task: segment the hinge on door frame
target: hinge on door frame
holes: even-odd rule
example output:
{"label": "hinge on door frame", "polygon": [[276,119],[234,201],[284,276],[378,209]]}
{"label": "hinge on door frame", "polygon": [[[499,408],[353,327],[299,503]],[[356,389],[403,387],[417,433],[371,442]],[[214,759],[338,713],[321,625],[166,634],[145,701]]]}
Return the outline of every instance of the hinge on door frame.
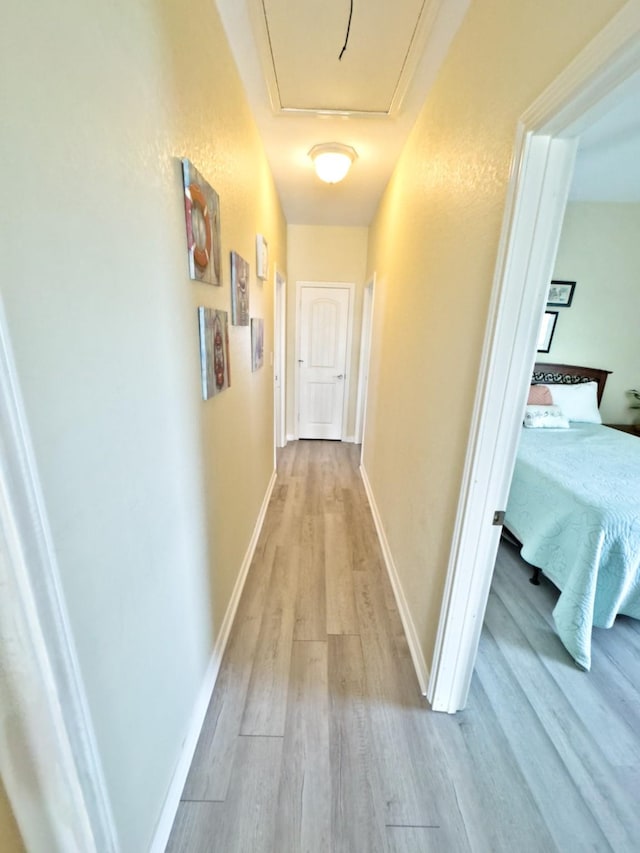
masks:
{"label": "hinge on door frame", "polygon": [[492,524],[495,526],[500,526],[504,525],[505,515],[505,510],[497,510],[494,512]]}

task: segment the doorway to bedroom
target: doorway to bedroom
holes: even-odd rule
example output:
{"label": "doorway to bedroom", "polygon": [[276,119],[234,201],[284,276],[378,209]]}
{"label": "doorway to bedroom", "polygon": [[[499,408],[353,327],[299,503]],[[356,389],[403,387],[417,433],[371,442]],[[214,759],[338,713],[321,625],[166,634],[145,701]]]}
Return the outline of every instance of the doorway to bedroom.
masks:
{"label": "doorway to bedroom", "polygon": [[[640,143],[640,74],[635,74],[621,88],[615,105],[597,118],[579,137],[576,161],[543,317],[552,319],[553,334],[539,340],[531,386],[510,489],[504,529],[521,545],[515,553],[543,571],[543,582],[563,591],[548,615],[560,651],[584,669],[591,669],[592,626],[612,624],[620,612],[640,617],[640,601],[633,596],[640,537],[626,519],[640,514],[633,511],[638,478],[631,473],[639,446],[624,433],[635,434],[627,389],[637,387],[640,343],[634,323],[640,306],[637,277],[640,266],[640,168],[636,162]],[[606,638],[610,656],[615,650],[615,636]],[[594,656],[601,662],[598,643],[594,637]],[[622,672],[626,672],[620,653],[615,655]]]}
{"label": "doorway to bedroom", "polygon": [[[612,466],[606,470],[609,487],[622,494],[625,480],[632,483],[633,494],[625,503],[635,525],[640,512],[631,508],[638,479],[630,474],[632,458],[640,459],[640,436],[634,435],[626,389],[637,387],[640,344],[634,324],[640,305],[637,276],[640,265],[640,169],[635,161],[626,166],[627,156],[640,150],[640,75],[635,75],[617,95],[618,102],[581,134],[551,278],[568,286],[549,290],[546,302],[568,303],[542,306],[556,316],[551,346],[540,340],[535,357],[538,369],[523,381],[522,396],[526,397],[531,379],[551,389],[552,401],[567,420],[567,428],[522,429],[505,521],[519,533],[541,505],[548,509],[552,495],[558,522],[549,538],[535,540],[539,551],[524,552],[536,564],[552,558],[544,549],[559,553],[571,526],[575,534],[568,547],[582,548],[587,559],[603,548],[602,537],[590,533],[584,521],[588,511],[572,493],[574,481],[582,491],[590,480],[604,493],[604,467],[593,475],[594,444],[623,445],[621,482],[615,483]],[[504,761],[513,762],[534,794],[534,811],[543,817],[553,838],[569,823],[583,836],[578,846],[601,845],[616,850],[632,849],[638,825],[637,809],[623,791],[635,788],[640,751],[640,620],[618,615],[612,628],[589,627],[584,637],[574,628],[593,619],[588,607],[580,606],[567,626],[558,607],[560,590],[544,573],[536,586],[531,565],[520,555],[521,546],[502,537],[498,548],[469,697],[469,707],[487,709],[503,739]],[[565,490],[560,494],[540,485],[555,452],[559,456],[553,467],[570,462]],[[600,381],[600,388],[581,383],[554,389],[552,380],[583,373],[575,365],[591,367],[583,378]],[[588,645],[591,668],[587,674],[575,661],[585,664],[580,645]],[[581,476],[578,458],[591,465]],[[560,374],[554,364],[575,366]],[[625,533],[621,551],[633,540]],[[616,525],[624,525],[625,519],[617,515]],[[567,510],[568,494],[574,509]]]}
{"label": "doorway to bedroom", "polygon": [[523,115],[516,140],[513,170],[482,362],[470,442],[428,696],[434,709],[453,712],[466,706],[500,536],[499,517],[492,523],[495,513],[506,505],[524,408],[534,360],[540,322],[546,306],[572,176],[578,140],[602,116],[621,101],[633,78],[640,72],[640,11],[630,3]]}

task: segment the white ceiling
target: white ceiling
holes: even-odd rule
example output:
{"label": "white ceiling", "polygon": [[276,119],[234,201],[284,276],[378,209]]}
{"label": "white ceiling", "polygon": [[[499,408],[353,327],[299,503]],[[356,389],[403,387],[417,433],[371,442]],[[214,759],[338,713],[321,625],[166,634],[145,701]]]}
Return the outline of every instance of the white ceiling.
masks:
{"label": "white ceiling", "polygon": [[[399,155],[470,0],[354,0],[348,46],[341,61],[338,57],[345,41],[351,0],[217,0],[217,4],[274,176],[287,221],[292,224],[369,225]],[[316,177],[308,152],[316,143],[338,142],[352,146],[359,155],[344,183],[325,185]]]}
{"label": "white ceiling", "polygon": [[575,169],[570,195],[571,201],[622,202],[640,203],[640,74],[637,73],[626,81],[613,98],[614,104],[589,127],[580,137]]}
{"label": "white ceiling", "polygon": [[[350,0],[323,3],[305,2],[290,3],[285,0],[259,0],[258,37],[266,39],[265,68],[276,84],[273,100],[275,107],[290,110],[370,112],[384,115],[391,113],[398,89],[402,86],[404,70],[422,44],[422,34],[426,33],[429,4],[423,0],[404,0],[398,12],[387,0],[370,0],[364,5],[357,0],[349,25]],[[348,31],[348,45],[341,60],[340,55]]]}

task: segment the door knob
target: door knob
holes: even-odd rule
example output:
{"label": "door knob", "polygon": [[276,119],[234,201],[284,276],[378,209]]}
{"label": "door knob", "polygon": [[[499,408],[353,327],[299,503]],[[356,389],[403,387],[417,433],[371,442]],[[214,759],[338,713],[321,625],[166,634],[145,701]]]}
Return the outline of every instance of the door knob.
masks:
{"label": "door knob", "polygon": [[341,380],[345,377],[344,376],[343,374],[340,374],[333,377],[334,378],[340,380]]}

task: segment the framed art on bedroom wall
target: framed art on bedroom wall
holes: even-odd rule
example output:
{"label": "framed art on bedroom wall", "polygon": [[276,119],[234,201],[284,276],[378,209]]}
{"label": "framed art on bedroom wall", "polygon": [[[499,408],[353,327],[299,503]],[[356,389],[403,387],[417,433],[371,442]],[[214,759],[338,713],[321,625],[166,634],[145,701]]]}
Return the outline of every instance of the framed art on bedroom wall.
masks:
{"label": "framed art on bedroom wall", "polygon": [[544,314],[539,334],[537,348],[538,352],[546,353],[550,352],[551,344],[557,321],[558,311],[546,311]]}
{"label": "framed art on bedroom wall", "polygon": [[547,303],[547,307],[570,307],[571,305],[576,284],[577,282],[557,280],[552,280],[549,289]]}

